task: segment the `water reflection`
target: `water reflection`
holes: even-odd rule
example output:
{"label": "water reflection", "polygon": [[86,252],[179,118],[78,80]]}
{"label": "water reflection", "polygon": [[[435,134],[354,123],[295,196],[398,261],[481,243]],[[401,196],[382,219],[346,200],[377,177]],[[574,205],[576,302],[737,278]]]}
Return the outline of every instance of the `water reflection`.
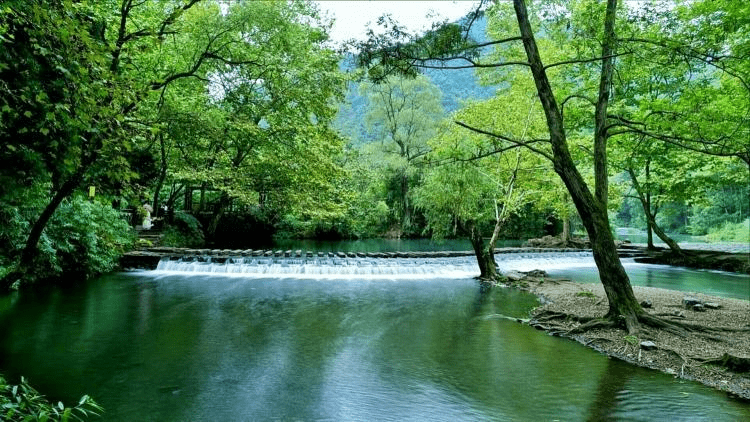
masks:
{"label": "water reflection", "polygon": [[85,392],[94,396],[107,408],[106,420],[210,421],[219,420],[490,420],[513,421],[544,420],[676,420],[687,414],[697,420],[710,413],[712,420],[740,420],[750,418],[749,406],[694,383],[683,383],[663,374],[641,370],[610,360],[573,342],[552,337],[497,315],[525,317],[537,299],[519,291],[498,289],[483,295],[474,279],[369,280],[313,279],[244,279],[239,277],[165,276],[143,273],[111,275],[82,288],[20,297],[10,310],[0,314],[0,371],[12,376],[26,375],[53,399],[75,400]]}
{"label": "water reflection", "polygon": [[[623,264],[632,284],[636,286],[654,287],[687,292],[699,292],[711,295],[750,300],[750,275],[717,271],[697,270],[663,265],[643,264],[636,263],[631,259],[623,259]],[[587,263],[579,263],[574,266],[562,268],[552,268],[547,271],[551,276],[571,279],[577,282],[588,283],[600,283],[599,275],[596,267],[593,262]]]}

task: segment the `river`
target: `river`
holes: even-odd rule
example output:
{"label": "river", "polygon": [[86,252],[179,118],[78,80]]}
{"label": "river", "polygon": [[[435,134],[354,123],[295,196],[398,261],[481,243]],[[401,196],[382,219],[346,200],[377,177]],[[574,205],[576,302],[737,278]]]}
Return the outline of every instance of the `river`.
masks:
{"label": "river", "polygon": [[[71,402],[88,393],[104,406],[106,421],[250,421],[257,420],[416,421],[644,420],[721,421],[750,420],[750,404],[699,384],[613,360],[569,340],[558,338],[497,316],[525,317],[537,303],[535,296],[510,289],[495,289],[484,295],[470,272],[457,265],[447,278],[436,271],[353,274],[293,274],[144,271],[108,275],[75,288],[55,289],[44,293],[15,295],[0,299],[0,371],[12,379],[24,375],[49,398]],[[634,284],[707,292],[721,296],[747,298],[750,277],[625,262]],[[531,255],[503,261],[520,269],[537,264],[552,274],[596,283],[590,256],[536,258]]]}

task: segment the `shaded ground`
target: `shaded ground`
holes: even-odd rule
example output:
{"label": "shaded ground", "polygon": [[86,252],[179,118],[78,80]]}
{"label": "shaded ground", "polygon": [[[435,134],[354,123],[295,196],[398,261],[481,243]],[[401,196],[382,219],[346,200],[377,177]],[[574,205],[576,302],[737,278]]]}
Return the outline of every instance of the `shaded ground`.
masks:
{"label": "shaded ground", "polygon": [[[516,283],[541,297],[544,304],[533,312],[530,324],[553,334],[567,336],[610,356],[644,367],[655,369],[683,378],[695,380],[714,388],[725,391],[750,401],[750,368],[747,363],[750,358],[750,301],[715,297],[694,293],[689,294],[662,289],[634,286],[634,292],[639,301],[651,301],[652,307],[647,311],[667,318],[700,325],[716,329],[714,339],[695,333],[682,337],[661,330],[651,329],[637,337],[628,336],[626,331],[619,329],[601,329],[589,331],[582,335],[568,336],[564,333],[580,325],[571,319],[542,321],[534,320],[540,316],[556,312],[584,317],[602,316],[607,312],[608,306],[602,285],[583,284],[567,281],[555,281],[548,278],[528,277]],[[682,303],[687,295],[703,302],[719,305],[719,309],[706,309],[702,311],[687,309]],[[726,354],[738,358],[737,365],[729,364],[730,369],[720,361]],[[640,344],[645,341],[652,341],[656,349],[646,351]]]}

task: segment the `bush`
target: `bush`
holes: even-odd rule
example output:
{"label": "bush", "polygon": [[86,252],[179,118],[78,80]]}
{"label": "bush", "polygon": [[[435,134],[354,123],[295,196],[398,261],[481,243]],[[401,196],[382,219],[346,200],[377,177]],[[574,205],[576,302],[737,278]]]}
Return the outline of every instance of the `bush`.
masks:
{"label": "bush", "polygon": [[82,421],[90,416],[99,416],[103,410],[95,401],[88,396],[83,396],[77,405],[72,407],[67,407],[61,402],[54,404],[49,402],[45,397],[41,395],[22,378],[19,385],[9,385],[4,378],[0,375],[0,420],[7,421],[68,421],[73,420]]}
{"label": "bush", "polygon": [[[31,283],[43,280],[60,280],[64,275],[66,279],[84,279],[113,270],[118,264],[120,256],[133,244],[135,237],[127,222],[121,218],[119,212],[104,204],[88,201],[82,197],[73,197],[60,205],[46,227],[38,243],[39,252],[34,262],[33,273],[25,275],[24,283]],[[41,211],[46,202],[30,193],[26,201],[22,202],[23,206],[4,204],[0,208],[0,213],[6,222],[0,229],[0,245],[2,252],[0,259],[0,274],[4,274],[13,269],[24,245],[33,220]]]}
{"label": "bush", "polygon": [[61,204],[45,231],[44,245],[49,254],[52,267],[57,275],[76,275],[87,278],[111,271],[116,267],[122,254],[134,244],[135,236],[128,224],[111,206],[77,197]]}
{"label": "bush", "polygon": [[193,248],[202,247],[205,241],[201,223],[193,216],[187,213],[181,212],[177,212],[174,216],[173,222],[164,229],[161,240],[161,244],[165,246]]}
{"label": "bush", "polygon": [[744,221],[739,223],[735,223],[727,222],[722,226],[720,228],[710,229],[706,237],[706,239],[712,242],[746,242],[750,241],[750,217]]}

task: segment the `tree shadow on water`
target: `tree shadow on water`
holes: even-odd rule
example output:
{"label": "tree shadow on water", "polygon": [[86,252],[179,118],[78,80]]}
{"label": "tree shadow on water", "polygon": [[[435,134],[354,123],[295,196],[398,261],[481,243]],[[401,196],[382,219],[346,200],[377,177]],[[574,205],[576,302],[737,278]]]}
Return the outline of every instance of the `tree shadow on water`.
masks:
{"label": "tree shadow on water", "polygon": [[629,382],[633,375],[633,368],[622,362],[609,357],[607,365],[601,376],[594,399],[589,409],[588,415],[586,420],[590,422],[599,421],[613,421],[618,420],[614,413],[618,406],[618,397],[625,389],[626,384]]}

